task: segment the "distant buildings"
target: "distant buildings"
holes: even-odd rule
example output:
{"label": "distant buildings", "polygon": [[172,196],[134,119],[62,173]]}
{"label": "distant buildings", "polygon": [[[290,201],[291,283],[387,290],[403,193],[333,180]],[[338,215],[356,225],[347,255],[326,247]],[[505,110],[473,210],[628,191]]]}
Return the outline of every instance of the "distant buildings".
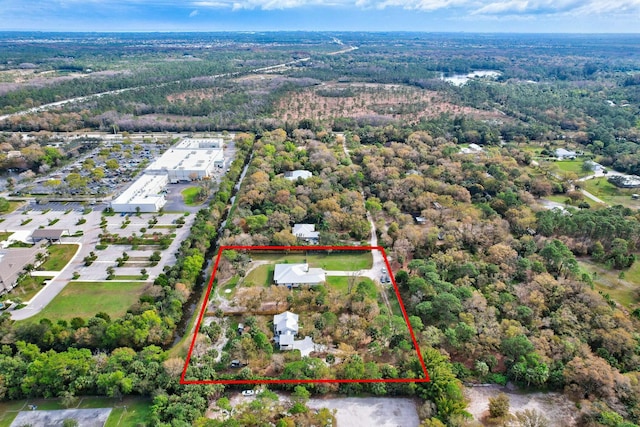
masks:
{"label": "distant buildings", "polygon": [[166,204],[165,193],[165,188],[169,182],[174,183],[182,181],[189,181],[207,179],[211,177],[217,169],[224,169],[223,140],[219,138],[193,139],[186,138],[166,151],[163,155],[146,168],[143,174],[133,184],[111,203],[111,207],[117,212],[156,212]]}
{"label": "distant buildings", "polygon": [[322,284],[326,281],[326,274],[324,270],[320,268],[309,268],[309,264],[276,264],[274,271],[274,281],[276,285],[282,285],[291,288],[303,285],[308,285],[312,286]]}
{"label": "distant buildings", "polygon": [[294,224],[292,230],[292,234],[299,239],[312,244],[317,244],[319,240],[319,232],[315,231],[315,224]]}
{"label": "distant buildings", "polygon": [[173,147],[169,149],[159,158],[146,168],[145,173],[155,175],[166,174],[170,183],[175,183],[182,181],[190,181],[208,178],[212,176],[216,168],[224,168],[224,159],[221,139],[215,138],[213,139],[185,139]]}

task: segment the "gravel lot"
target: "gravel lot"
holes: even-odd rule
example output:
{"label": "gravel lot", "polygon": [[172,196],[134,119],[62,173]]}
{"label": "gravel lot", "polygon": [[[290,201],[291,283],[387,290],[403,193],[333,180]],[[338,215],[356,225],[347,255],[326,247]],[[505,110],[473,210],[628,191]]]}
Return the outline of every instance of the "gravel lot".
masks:
{"label": "gravel lot", "polygon": [[34,411],[23,411],[19,413],[10,426],[11,427],[17,427],[27,425],[35,427],[55,427],[62,426],[65,419],[75,419],[78,423],[78,427],[103,427],[105,424],[111,412],[112,408],[102,408],[100,409],[77,409],[55,410],[42,411],[38,410]]}
{"label": "gravel lot", "polygon": [[365,398],[327,398],[323,399],[313,398],[309,400],[308,406],[315,409],[326,408],[331,410],[336,409],[337,427],[360,426],[391,427],[414,427],[420,424],[417,412],[416,402],[412,399],[404,398],[383,398],[367,397]]}

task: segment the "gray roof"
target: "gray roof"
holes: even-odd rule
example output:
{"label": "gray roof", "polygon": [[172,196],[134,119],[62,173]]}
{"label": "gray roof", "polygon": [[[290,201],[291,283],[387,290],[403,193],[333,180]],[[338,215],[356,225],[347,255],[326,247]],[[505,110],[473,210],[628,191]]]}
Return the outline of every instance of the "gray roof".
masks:
{"label": "gray roof", "polygon": [[276,264],[274,271],[274,280],[276,284],[319,284],[325,282],[326,278],[324,269],[319,268],[309,268],[308,264]]}
{"label": "gray roof", "polygon": [[315,231],[315,224],[294,224],[292,231],[292,235],[305,239],[319,239],[319,232]]}
{"label": "gray roof", "polygon": [[10,290],[13,288],[18,277],[23,271],[25,266],[34,263],[37,252],[46,252],[41,244],[28,248],[9,248],[0,250],[0,294]]}
{"label": "gray roof", "polygon": [[58,240],[66,230],[64,229],[51,229],[45,228],[43,229],[38,229],[34,230],[31,236],[33,240],[38,239],[54,239]]}

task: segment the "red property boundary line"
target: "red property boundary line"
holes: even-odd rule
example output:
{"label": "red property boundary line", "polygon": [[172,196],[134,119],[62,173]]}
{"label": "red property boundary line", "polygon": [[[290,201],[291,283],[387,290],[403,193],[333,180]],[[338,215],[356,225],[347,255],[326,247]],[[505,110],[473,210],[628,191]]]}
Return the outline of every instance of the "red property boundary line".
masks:
{"label": "red property boundary line", "polygon": [[[180,384],[293,384],[316,383],[401,383],[430,382],[429,375],[422,355],[413,331],[394,276],[384,248],[379,246],[259,246],[221,246],[219,248],[206,293],[194,332],[180,379]],[[299,380],[295,379],[281,380],[277,379],[263,380],[185,380],[188,365],[191,359],[198,332],[207,307],[214,280],[222,253],[226,250],[273,251],[364,251],[378,250],[382,255],[397,298],[414,347],[424,374],[424,378],[365,379],[311,379]]]}

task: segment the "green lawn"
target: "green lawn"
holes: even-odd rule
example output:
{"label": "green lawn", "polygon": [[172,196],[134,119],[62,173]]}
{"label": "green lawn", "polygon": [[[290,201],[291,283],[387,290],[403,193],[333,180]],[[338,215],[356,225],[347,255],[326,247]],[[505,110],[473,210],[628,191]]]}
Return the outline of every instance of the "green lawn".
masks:
{"label": "green lawn", "polygon": [[71,281],[53,300],[50,304],[37,315],[25,320],[29,322],[38,322],[45,317],[55,322],[60,319],[70,320],[75,317],[89,318],[100,312],[105,312],[113,318],[117,318],[123,316],[128,308],[137,301],[139,297],[147,286],[147,282],[119,282],[115,281],[95,282],[75,282]]}
{"label": "green lawn", "polygon": [[312,268],[323,268],[327,270],[356,271],[364,269],[371,269],[373,262],[370,251],[354,251],[350,254],[345,252],[325,254],[313,254],[305,255],[301,253],[288,254],[284,253],[271,254],[259,253],[250,253],[253,260],[267,260],[276,263],[299,263],[308,262]]}
{"label": "green lawn", "polygon": [[[619,278],[620,271],[608,268],[602,264],[598,264],[590,260],[581,260],[580,263],[581,268],[591,274],[593,278],[595,289],[611,296],[612,299],[628,308],[633,309],[638,307],[638,302],[637,291],[640,286],[640,262],[635,262],[632,267],[624,271],[624,278]],[[592,273],[596,273],[594,277]]]}
{"label": "green lawn", "polygon": [[6,241],[10,235],[14,233],[10,232],[0,232],[0,241]]}
{"label": "green lawn", "polygon": [[[147,422],[151,413],[151,400],[138,397],[124,397],[122,400],[105,397],[79,397],[77,405],[73,408],[81,409],[98,408],[113,408],[111,413],[106,423],[106,427],[129,426],[135,426]],[[29,399],[16,401],[0,402],[0,427],[9,427],[18,414],[22,410],[28,410],[28,405],[33,404],[37,405],[39,410],[54,410],[67,409],[61,404],[59,399]]]}
{"label": "green lawn", "polygon": [[[328,285],[341,292],[346,295],[348,291],[349,284],[349,280],[353,278],[354,282],[352,292],[354,292],[356,288],[357,284],[363,281],[369,283],[373,283],[372,280],[366,277],[358,277],[352,278],[344,276],[327,276],[327,281]],[[369,295],[373,297],[373,295]]]}
{"label": "green lawn", "polygon": [[55,244],[48,247],[49,257],[38,269],[42,271],[61,271],[67,264],[79,249],[79,246],[75,244]]}
{"label": "green lawn", "polygon": [[32,298],[42,289],[42,285],[44,281],[49,279],[52,277],[32,276],[27,276],[21,280],[17,286],[7,294],[3,295],[3,299],[10,299],[18,297],[24,302],[28,301]]}
{"label": "green lawn", "polygon": [[255,285],[262,286],[268,286],[273,283],[273,278],[275,267],[272,263],[268,265],[261,265],[250,271],[248,275],[244,278],[243,283],[244,286],[251,286]]}
{"label": "green lawn", "polygon": [[141,425],[146,423],[150,417],[151,413],[151,401],[142,399],[134,399],[126,400],[114,408],[106,422],[105,427],[124,427]]}
{"label": "green lawn", "polygon": [[194,187],[189,187],[183,190],[181,193],[183,197],[184,203],[188,206],[192,206],[201,204],[202,202],[197,200],[197,196],[199,192],[200,188],[196,186]]}
{"label": "green lawn", "polygon": [[585,161],[579,160],[571,160],[569,161],[559,161],[555,162],[558,168],[562,172],[574,172],[580,177],[587,176],[593,173],[589,171],[586,172],[582,170],[582,166]]}
{"label": "green lawn", "polygon": [[635,200],[631,199],[631,194],[640,193],[640,189],[621,189],[608,182],[606,177],[600,177],[581,182],[579,183],[583,189],[606,202],[612,205],[616,205],[620,204],[632,208],[640,208],[640,200]]}
{"label": "green lawn", "polygon": [[551,195],[543,197],[544,199],[558,203],[564,204],[568,204],[565,201],[570,200],[566,195],[560,194],[553,194],[555,195]]}

